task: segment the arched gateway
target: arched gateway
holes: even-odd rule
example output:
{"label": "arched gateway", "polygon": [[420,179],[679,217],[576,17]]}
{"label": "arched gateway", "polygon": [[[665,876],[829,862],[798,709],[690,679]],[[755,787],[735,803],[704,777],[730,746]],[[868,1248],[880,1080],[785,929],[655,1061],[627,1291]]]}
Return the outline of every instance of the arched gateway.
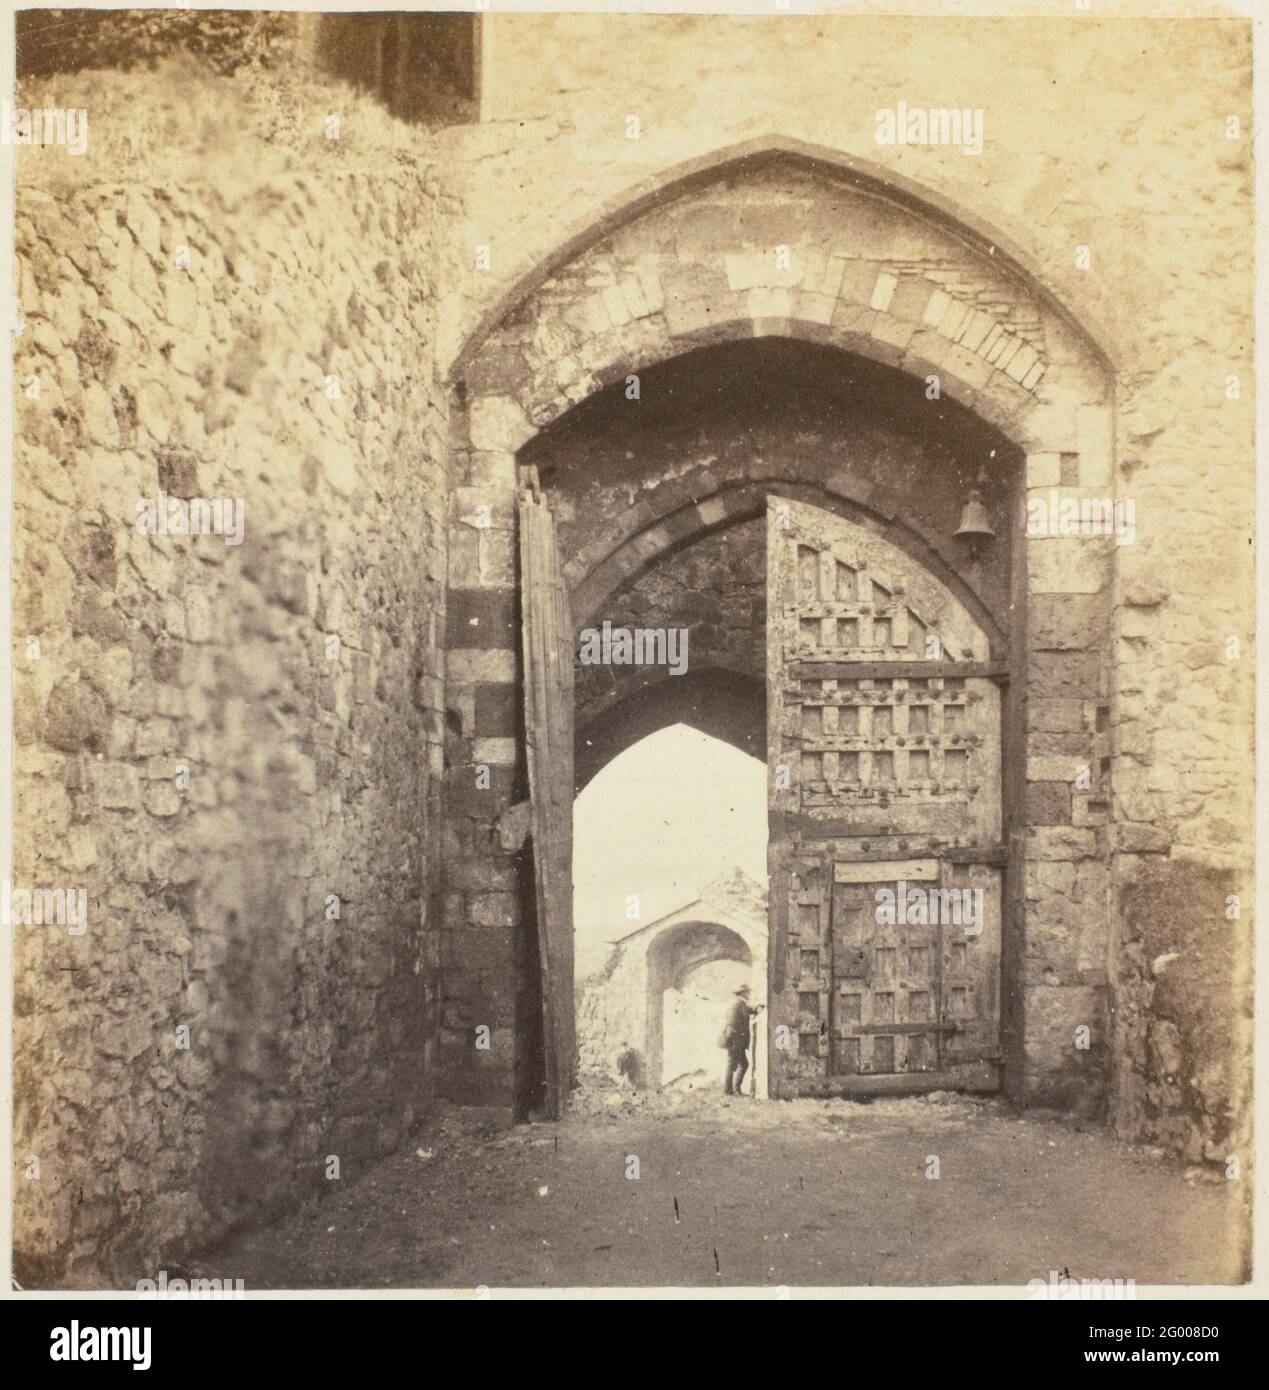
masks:
{"label": "arched gateway", "polygon": [[[670,176],[572,241],[489,312],[455,364],[456,460],[448,595],[446,697],[461,752],[450,770],[446,993],[442,1064],[462,1097],[557,1111],[573,1079],[569,814],[576,785],[658,722],[684,720],[763,756],[771,767],[771,1077],[773,1094],[1002,1085],[1017,1098],[1096,1109],[1105,1077],[1107,911],[1097,829],[1107,821],[1110,547],[1023,533],[1028,489],[1111,489],[1113,384],[1100,351],[1000,245],[917,196],[833,157],[775,146]],[[573,668],[579,630],[650,613],[693,630],[688,675]],[[745,564],[765,542],[770,569],[756,597]],[[494,1047],[475,1049],[473,1027],[492,1018]],[[960,522],[971,503],[986,526],[968,540]]]}

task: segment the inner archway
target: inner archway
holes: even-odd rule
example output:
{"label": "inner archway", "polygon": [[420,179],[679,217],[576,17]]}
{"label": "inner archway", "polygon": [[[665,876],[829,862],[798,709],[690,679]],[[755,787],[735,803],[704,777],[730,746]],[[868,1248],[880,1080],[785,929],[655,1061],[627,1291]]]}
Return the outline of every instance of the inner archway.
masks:
{"label": "inner archway", "polygon": [[[610,760],[577,797],[574,808],[575,987],[579,1077],[583,1084],[620,1085],[653,1090],[683,1074],[721,1083],[723,1055],[716,1042],[723,1023],[719,991],[730,977],[718,961],[744,966],[728,994],[748,983],[757,1003],[765,997],[767,808],[765,764],[728,743],[680,723],[651,733]],[[667,1077],[665,1049],[667,999],[670,1012],[671,1056],[684,1063],[676,1077]]]}
{"label": "inner archway", "polygon": [[656,934],[649,949],[648,994],[648,1047],[649,1071],[661,1089],[717,1090],[719,1067],[719,1037],[739,988],[744,987],[760,1002],[765,998],[751,949],[738,931],[708,921],[669,924]]}
{"label": "inner archway", "polygon": [[[661,1086],[669,1090],[716,1089],[717,1051],[720,1019],[726,1017],[739,988],[750,983],[753,969],[748,961],[720,958],[703,962],[687,972],[679,983],[667,989],[662,998],[662,1047]],[[749,1078],[756,1088],[758,1080],[756,1069]]]}

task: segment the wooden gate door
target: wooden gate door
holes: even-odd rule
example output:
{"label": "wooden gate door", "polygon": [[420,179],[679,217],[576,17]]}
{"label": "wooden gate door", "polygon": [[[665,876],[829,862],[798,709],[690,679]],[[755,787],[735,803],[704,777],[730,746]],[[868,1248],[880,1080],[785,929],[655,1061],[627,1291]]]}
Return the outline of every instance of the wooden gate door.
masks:
{"label": "wooden gate door", "polygon": [[1003,850],[1001,803],[1001,692],[1006,673],[993,662],[987,636],[962,603],[903,551],[865,527],[804,503],[772,497],[768,505],[768,733],[770,789],[771,1069],[773,1095],[842,1094],[953,1088],[991,1090],[998,1085]]}
{"label": "wooden gate door", "polygon": [[521,489],[518,508],[527,763],[530,796],[529,809],[535,871],[538,942],[543,1004],[547,1114],[558,1118],[572,1088],[576,1065],[573,977],[574,971],[572,853],[572,821],[574,792],[573,691],[573,633],[567,589],[561,572],[554,516],[533,485]]}

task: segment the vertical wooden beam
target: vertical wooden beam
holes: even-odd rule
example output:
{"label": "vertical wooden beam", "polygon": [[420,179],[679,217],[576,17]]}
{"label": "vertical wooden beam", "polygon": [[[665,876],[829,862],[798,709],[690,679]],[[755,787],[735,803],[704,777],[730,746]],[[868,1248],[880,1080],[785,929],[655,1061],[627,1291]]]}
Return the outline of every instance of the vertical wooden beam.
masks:
{"label": "vertical wooden beam", "polygon": [[522,597],[522,627],[526,741],[546,1056],[547,1110],[552,1117],[559,1117],[574,1081],[576,1048],[573,1003],[572,844],[573,774],[573,634],[571,614],[559,557],[554,518],[549,507],[530,485],[520,491],[518,512]]}

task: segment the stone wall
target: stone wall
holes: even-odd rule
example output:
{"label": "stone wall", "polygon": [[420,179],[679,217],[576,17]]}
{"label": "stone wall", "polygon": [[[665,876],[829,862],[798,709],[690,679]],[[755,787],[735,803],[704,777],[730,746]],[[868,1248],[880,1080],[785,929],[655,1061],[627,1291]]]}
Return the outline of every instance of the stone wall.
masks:
{"label": "stone wall", "polygon": [[[154,1275],[165,1257],[322,1190],[397,1144],[429,1103],[439,961],[436,908],[443,709],[445,396],[433,386],[437,196],[421,140],[340,89],[316,90],[282,139],[276,88],[188,74],[82,74],[75,82],[92,114],[90,155],[76,163],[59,150],[25,151],[19,165],[17,239],[24,332],[17,342],[15,884],[86,889],[89,929],[16,928],[15,1225],[18,1276],[28,1285],[128,1283]],[[140,534],[138,503],[162,497],[242,499],[241,544],[219,535]],[[205,183],[191,162],[209,112],[232,112],[212,138]],[[179,183],[157,173],[166,151],[137,134],[185,140]],[[327,138],[325,115],[341,113],[343,146]]]}

